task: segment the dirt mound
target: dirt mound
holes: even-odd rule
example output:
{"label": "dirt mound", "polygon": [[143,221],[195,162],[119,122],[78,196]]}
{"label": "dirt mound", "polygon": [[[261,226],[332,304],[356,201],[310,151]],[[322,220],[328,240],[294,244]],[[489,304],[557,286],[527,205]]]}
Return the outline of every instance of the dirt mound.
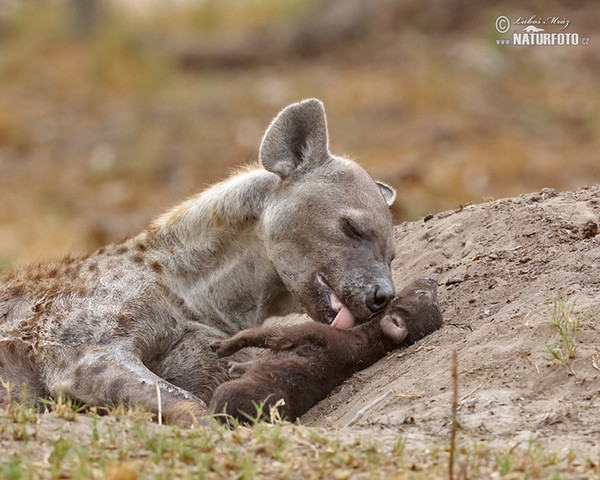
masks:
{"label": "dirt mound", "polygon": [[[434,276],[441,284],[439,291],[445,322],[441,330],[407,349],[395,353],[353,377],[305,415],[302,423],[310,425],[347,425],[361,408],[371,405],[360,419],[352,423],[360,427],[388,427],[404,433],[409,440],[448,438],[452,393],[451,368],[452,350],[457,349],[459,365],[459,421],[462,429],[476,437],[505,442],[509,439],[527,442],[532,435],[542,439],[555,439],[565,445],[593,446],[600,422],[598,418],[600,375],[598,318],[600,310],[600,239],[597,235],[600,222],[600,185],[574,192],[558,193],[551,189],[441,213],[397,226],[395,232],[397,248],[393,269],[396,285],[401,286],[419,276]],[[562,312],[567,344],[548,322]],[[551,360],[549,348],[565,361]],[[377,404],[372,403],[391,389],[389,395]],[[568,346],[576,349],[569,358]]]}

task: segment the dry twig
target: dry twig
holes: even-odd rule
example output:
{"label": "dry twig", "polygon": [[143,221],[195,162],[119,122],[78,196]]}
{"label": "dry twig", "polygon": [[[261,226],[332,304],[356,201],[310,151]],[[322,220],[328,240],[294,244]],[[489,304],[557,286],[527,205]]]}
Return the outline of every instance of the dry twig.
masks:
{"label": "dry twig", "polygon": [[458,370],[457,353],[454,349],[452,357],[452,375],[453,385],[452,408],[451,412],[452,420],[450,443],[449,473],[449,480],[454,480],[454,460],[456,444],[457,418],[458,396]]}
{"label": "dry twig", "polygon": [[367,411],[372,408],[378,404],[390,395],[394,393],[393,389],[390,389],[382,395],[369,404],[364,407],[358,411],[355,415],[344,427],[348,427],[353,425],[360,420]]}

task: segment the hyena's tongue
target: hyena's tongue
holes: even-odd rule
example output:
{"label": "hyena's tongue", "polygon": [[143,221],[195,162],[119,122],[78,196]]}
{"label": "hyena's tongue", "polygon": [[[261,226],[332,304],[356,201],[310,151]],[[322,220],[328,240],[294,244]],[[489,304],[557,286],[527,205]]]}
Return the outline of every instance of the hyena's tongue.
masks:
{"label": "hyena's tongue", "polygon": [[353,327],[355,323],[355,319],[353,315],[350,311],[346,306],[342,306],[331,325],[334,328],[345,329]]}
{"label": "hyena's tongue", "polygon": [[355,317],[350,311],[339,299],[334,291],[324,280],[320,274],[317,274],[317,281],[322,285],[327,288],[330,298],[329,298],[332,308],[338,312],[331,325],[334,328],[345,329],[353,327],[355,323]]}
{"label": "hyena's tongue", "polygon": [[330,295],[330,302],[333,308],[338,311],[337,315],[331,325],[332,327],[341,329],[345,329],[353,327],[355,323],[355,319],[353,314],[350,311],[339,299],[334,291],[324,283],[320,277],[320,282],[324,284],[328,288]]}

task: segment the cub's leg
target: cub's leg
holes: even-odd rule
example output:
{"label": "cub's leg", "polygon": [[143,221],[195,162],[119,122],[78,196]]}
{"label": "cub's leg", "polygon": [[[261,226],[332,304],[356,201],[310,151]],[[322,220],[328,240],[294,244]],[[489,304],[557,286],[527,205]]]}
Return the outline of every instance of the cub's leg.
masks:
{"label": "cub's leg", "polygon": [[284,326],[261,327],[248,329],[238,333],[232,337],[226,340],[216,341],[210,344],[211,349],[220,357],[228,356],[243,348],[250,347],[266,348],[274,350],[286,350],[297,346],[302,343],[313,343],[319,345],[325,344],[325,339],[330,332],[331,327],[311,321],[300,324]]}

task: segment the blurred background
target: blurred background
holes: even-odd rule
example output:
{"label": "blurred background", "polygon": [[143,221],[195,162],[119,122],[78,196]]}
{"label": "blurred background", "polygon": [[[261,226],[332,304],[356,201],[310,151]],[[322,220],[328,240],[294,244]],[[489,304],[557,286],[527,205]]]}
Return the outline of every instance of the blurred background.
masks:
{"label": "blurred background", "polygon": [[[307,97],[322,98],[328,113],[332,152],[357,159],[376,178],[390,183],[399,191],[394,213],[396,223],[467,204],[553,187],[562,191],[600,182],[600,3],[591,1],[349,0],[0,0],[0,267],[5,268],[73,253],[82,253],[137,232],[162,210],[228,175],[237,166],[255,161],[263,130],[283,106]],[[494,24],[500,14],[510,19],[554,16],[570,20],[567,30],[591,39],[589,46],[546,46],[524,47],[498,45],[496,40],[511,37],[497,33]],[[561,31],[554,25],[546,31]]]}

